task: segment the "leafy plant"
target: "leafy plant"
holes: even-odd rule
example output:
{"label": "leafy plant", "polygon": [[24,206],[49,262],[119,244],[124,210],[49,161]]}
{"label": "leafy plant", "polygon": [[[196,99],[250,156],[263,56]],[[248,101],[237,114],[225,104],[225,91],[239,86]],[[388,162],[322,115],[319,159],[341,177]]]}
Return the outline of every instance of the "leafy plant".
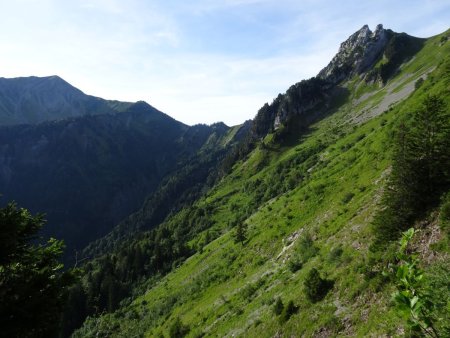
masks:
{"label": "leafy plant", "polygon": [[350,202],[353,198],[355,194],[351,192],[349,192],[345,194],[341,201],[343,203],[341,204],[346,204]]}
{"label": "leafy plant", "polygon": [[303,265],[302,261],[301,261],[300,257],[296,256],[297,257],[293,257],[290,261],[289,259],[288,266],[289,270],[293,273],[294,273],[301,269]]}
{"label": "leafy plant", "polygon": [[343,248],[339,246],[334,248],[329,252],[328,257],[328,261],[331,262],[338,262],[340,259],[343,253]]}
{"label": "leafy plant", "polygon": [[411,330],[416,333],[420,333],[425,336],[434,337],[440,337],[436,331],[433,324],[434,319],[432,314],[434,305],[427,296],[422,286],[424,274],[419,266],[419,262],[417,255],[407,253],[408,245],[415,233],[415,229],[411,228],[404,232],[400,241],[400,247],[397,256],[399,263],[394,271],[394,279],[396,284],[397,290],[393,295],[393,299],[396,305],[397,310],[402,317],[407,318],[407,322]]}
{"label": "leafy plant", "polygon": [[247,225],[244,223],[239,223],[236,228],[236,230],[234,234],[235,243],[241,243],[243,246],[247,238]]}
{"label": "leafy plant", "polygon": [[310,259],[315,256],[316,256],[319,250],[315,245],[312,237],[310,233],[306,233],[303,237],[300,238],[296,250],[303,261],[305,263]]}

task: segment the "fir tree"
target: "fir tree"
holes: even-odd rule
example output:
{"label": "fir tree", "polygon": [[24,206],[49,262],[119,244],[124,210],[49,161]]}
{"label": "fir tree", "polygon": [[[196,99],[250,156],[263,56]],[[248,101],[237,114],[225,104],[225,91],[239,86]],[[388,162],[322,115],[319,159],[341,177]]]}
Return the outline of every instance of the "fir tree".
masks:
{"label": "fir tree", "polygon": [[424,215],[426,211],[437,203],[442,193],[448,189],[450,181],[450,115],[444,100],[436,96],[428,96],[424,101],[422,106],[412,114],[410,125],[402,123],[397,132],[391,175],[383,199],[383,208],[375,218],[374,223],[377,240],[376,246],[397,238],[401,232],[408,228],[415,219]]}

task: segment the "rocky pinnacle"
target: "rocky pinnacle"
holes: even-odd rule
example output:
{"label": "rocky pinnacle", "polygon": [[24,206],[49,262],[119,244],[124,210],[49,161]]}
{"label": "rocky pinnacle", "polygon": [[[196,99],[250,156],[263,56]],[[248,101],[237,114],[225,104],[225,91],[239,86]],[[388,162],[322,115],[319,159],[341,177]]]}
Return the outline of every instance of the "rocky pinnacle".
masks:
{"label": "rocky pinnacle", "polygon": [[388,41],[387,32],[380,23],[373,33],[366,24],[359,30],[350,36],[346,41],[341,44],[338,52],[327,66],[319,72],[318,77],[328,81],[334,84],[338,83],[349,76],[362,73],[373,65],[382,52]]}

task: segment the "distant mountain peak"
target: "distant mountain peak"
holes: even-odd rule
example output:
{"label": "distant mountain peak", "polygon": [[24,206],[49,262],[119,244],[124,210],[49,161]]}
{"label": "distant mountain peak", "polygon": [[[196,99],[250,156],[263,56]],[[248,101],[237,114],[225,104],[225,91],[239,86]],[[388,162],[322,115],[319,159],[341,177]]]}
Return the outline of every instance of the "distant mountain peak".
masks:
{"label": "distant mountain peak", "polygon": [[87,95],[57,75],[51,76],[39,77],[35,76],[11,78],[0,78],[0,125],[35,124],[47,121],[52,121],[89,115],[110,114],[114,114],[126,110],[131,103],[105,100],[93,96]]}
{"label": "distant mountain peak", "polygon": [[388,30],[384,29],[382,24],[378,24],[374,32],[372,32],[367,24],[354,33],[345,41],[341,44],[338,52],[328,65],[318,73],[318,77],[329,81],[333,83],[337,83],[352,74],[357,74],[361,73],[373,65],[373,62],[380,56],[389,40]]}

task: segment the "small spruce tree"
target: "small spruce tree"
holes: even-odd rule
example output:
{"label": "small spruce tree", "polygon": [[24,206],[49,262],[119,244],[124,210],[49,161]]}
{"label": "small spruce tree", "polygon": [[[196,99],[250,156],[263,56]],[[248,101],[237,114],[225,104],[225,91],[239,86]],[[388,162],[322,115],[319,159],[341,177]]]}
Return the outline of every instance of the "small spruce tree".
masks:
{"label": "small spruce tree", "polygon": [[247,225],[244,223],[240,222],[237,226],[236,228],[235,235],[235,243],[241,243],[243,246],[247,238]]}

